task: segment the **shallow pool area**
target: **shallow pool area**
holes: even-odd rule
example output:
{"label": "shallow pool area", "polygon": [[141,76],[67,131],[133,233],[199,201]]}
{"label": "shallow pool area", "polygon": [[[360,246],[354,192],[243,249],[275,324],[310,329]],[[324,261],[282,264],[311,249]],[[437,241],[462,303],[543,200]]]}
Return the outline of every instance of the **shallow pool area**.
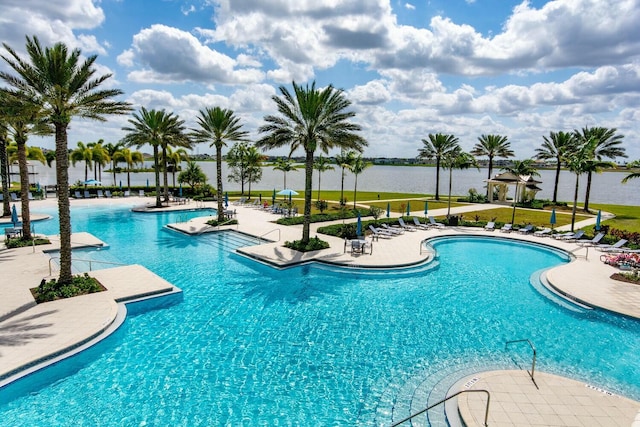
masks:
{"label": "shallow pool area", "polygon": [[[505,348],[506,341],[529,337],[538,349],[538,369],[569,376],[636,399],[640,398],[640,322],[600,311],[565,307],[543,295],[529,283],[533,273],[568,261],[566,255],[543,247],[488,238],[450,238],[433,241],[439,258],[434,266],[371,274],[354,270],[306,265],[281,271],[234,254],[233,248],[252,243],[229,232],[188,236],[163,228],[185,213],[141,214],[122,207],[73,209],[73,231],[87,231],[109,244],[109,249],[98,251],[91,256],[116,262],[141,264],[184,290],[183,300],[159,308],[153,303],[135,303],[122,327],[94,348],[0,389],[0,417],[9,425],[354,425],[388,425],[394,413],[405,411],[418,390],[440,389],[459,372],[486,367],[512,367],[530,362],[528,347]],[[56,220],[35,224],[38,233],[58,233]]]}

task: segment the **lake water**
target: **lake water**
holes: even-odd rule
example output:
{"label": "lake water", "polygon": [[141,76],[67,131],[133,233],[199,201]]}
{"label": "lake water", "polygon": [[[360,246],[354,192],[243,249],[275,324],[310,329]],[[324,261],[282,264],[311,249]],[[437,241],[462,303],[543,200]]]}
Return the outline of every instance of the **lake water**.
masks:
{"label": "lake water", "polygon": [[[432,167],[390,166],[375,165],[368,168],[358,176],[358,191],[426,193],[435,194],[436,169]],[[605,172],[593,175],[591,202],[630,205],[640,205],[640,179],[630,181],[626,184],[620,184],[626,173]],[[465,196],[471,187],[482,192],[485,185],[483,181],[487,176],[487,169],[454,170],[452,194]],[[282,189],[284,185],[284,174],[280,171],[275,171],[270,167],[264,167],[262,181],[252,187],[263,190]],[[576,176],[567,171],[562,171],[560,177],[559,194],[558,198],[562,201],[572,201]],[[555,170],[539,170],[542,191],[537,194],[537,199],[552,199],[554,186]],[[32,170],[37,174],[37,180],[42,185],[55,185],[55,169],[33,162]],[[321,177],[321,189],[341,189],[341,172],[337,167],[336,170],[324,172]],[[301,169],[287,173],[287,187],[299,190],[304,188],[304,170]],[[154,173],[131,173],[131,185],[154,185]],[[209,183],[215,184],[215,162],[198,162],[208,179]],[[354,174],[347,172],[344,181],[345,195],[348,200],[353,200]],[[79,164],[69,170],[70,182],[84,181],[84,165]],[[449,171],[441,169],[440,195],[448,194]],[[580,191],[579,200],[583,202],[586,183],[586,175],[582,175],[580,181]],[[105,185],[113,185],[113,174],[103,172],[102,179]],[[226,182],[225,178],[224,189],[231,191],[241,190],[239,184]],[[117,174],[117,184],[126,185],[126,173]],[[314,192],[318,187],[317,174],[314,170]],[[223,177],[227,176],[228,167],[223,162]],[[150,167],[153,162],[145,162],[145,167]],[[89,170],[89,178],[93,178],[93,172]],[[493,169],[497,174],[500,169]],[[170,183],[173,178],[169,175]]]}

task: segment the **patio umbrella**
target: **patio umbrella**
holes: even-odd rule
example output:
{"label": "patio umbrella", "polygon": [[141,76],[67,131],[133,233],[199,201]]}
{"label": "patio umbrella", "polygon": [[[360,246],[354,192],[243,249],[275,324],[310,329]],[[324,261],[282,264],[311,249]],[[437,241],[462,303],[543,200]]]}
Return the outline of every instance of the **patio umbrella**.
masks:
{"label": "patio umbrella", "polygon": [[553,230],[553,227],[556,223],[556,215],[555,208],[553,208],[551,214],[550,221],[551,227]]}
{"label": "patio umbrella", "polygon": [[121,191],[122,189],[122,181],[120,179],[119,185]]}
{"label": "patio umbrella", "polygon": [[386,217],[389,218],[390,216],[390,202],[388,202],[386,212]]}
{"label": "patio umbrella", "polygon": [[36,189],[39,193],[41,188],[40,185],[40,184],[38,181],[36,185]]}
{"label": "patio umbrella", "polygon": [[101,182],[94,179],[91,179],[84,181],[84,184],[87,185],[97,185],[101,184]]}
{"label": "patio umbrella", "polygon": [[410,216],[410,210],[411,212],[410,205],[410,200],[407,204],[407,208],[406,215],[409,216]]}
{"label": "patio umbrella", "polygon": [[228,201],[228,192],[225,192],[224,199],[225,208],[228,207],[229,202]]}
{"label": "patio umbrella", "polygon": [[146,182],[146,187],[149,188],[149,179],[147,179]]}
{"label": "patio umbrella", "polygon": [[598,210],[598,215],[597,213],[596,221],[595,230],[598,231],[600,230],[601,226],[600,227],[601,219],[601,210]]}
{"label": "patio umbrella", "polygon": [[357,236],[361,236],[362,234],[362,224],[360,212],[358,210],[357,217],[357,221],[356,234]]}
{"label": "patio umbrella", "polygon": [[424,210],[424,214],[425,218],[426,219],[428,212],[428,201],[425,200]]}
{"label": "patio umbrella", "polygon": [[19,221],[19,220],[17,212],[16,205],[14,204],[12,208],[11,220],[15,228]]}
{"label": "patio umbrella", "polygon": [[262,197],[260,192],[259,197],[259,201],[261,205],[262,203]]}
{"label": "patio umbrella", "polygon": [[295,191],[290,189],[283,189],[276,194],[280,195],[287,196],[291,197],[292,195],[296,195],[300,194]]}
{"label": "patio umbrella", "polygon": [[275,188],[274,188],[272,196],[272,205],[275,204],[276,195],[276,191]]}
{"label": "patio umbrella", "polygon": [[179,189],[179,197],[182,197],[183,193],[182,186],[182,184],[180,184]]}

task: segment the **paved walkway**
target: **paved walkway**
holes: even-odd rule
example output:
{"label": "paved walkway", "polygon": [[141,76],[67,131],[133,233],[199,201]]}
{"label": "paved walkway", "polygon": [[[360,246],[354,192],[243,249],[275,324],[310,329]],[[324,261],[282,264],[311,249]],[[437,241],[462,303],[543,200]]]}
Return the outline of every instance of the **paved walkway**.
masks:
{"label": "paved walkway", "polygon": [[[479,235],[530,241],[555,247],[575,254],[577,258],[572,262],[547,271],[547,280],[559,291],[587,304],[640,318],[640,286],[614,281],[609,278],[615,269],[599,261],[599,251],[580,249],[575,243],[514,233],[489,232],[482,229],[461,227],[408,231],[395,237],[369,241],[371,250],[364,254],[354,254],[342,239],[322,235],[322,239],[330,243],[331,249],[302,254],[283,247],[283,241],[300,239],[302,226],[280,226],[275,223],[277,216],[259,209],[231,204],[228,208],[236,210],[239,225],[212,228],[204,223],[212,217],[203,217],[171,225],[175,229],[191,234],[232,230],[273,241],[247,247],[238,250],[245,255],[282,268],[308,261],[318,261],[353,267],[394,267],[414,264],[427,260],[433,254],[422,249],[422,241],[430,238],[453,235]],[[117,302],[152,294],[161,294],[177,290],[171,284],[140,266],[119,267],[91,272],[109,291],[35,306],[29,290],[49,275],[49,255],[42,253],[42,247],[0,250],[2,281],[0,305],[0,379],[7,381],[15,372],[95,337],[117,322],[120,307]],[[532,398],[530,383],[520,380],[523,371],[501,371],[497,373],[481,374],[476,387],[497,387],[492,395],[491,425],[536,425],[534,420],[549,422],[552,417],[545,418],[548,408],[543,405],[532,405],[518,411],[510,403],[518,393]],[[640,408],[640,403],[629,401],[629,405],[599,422],[603,425],[630,425]],[[472,399],[462,398],[459,402],[461,415],[469,426],[484,416],[484,407]],[[572,394],[577,382],[564,378],[555,377],[544,384],[556,393]],[[72,205],[110,205],[118,203],[150,203],[150,199],[98,199],[73,201]],[[87,233],[76,233],[72,237],[75,246],[104,244]],[[497,206],[484,204],[451,208],[452,215],[480,209],[493,209]],[[541,425],[595,425],[574,423],[574,418],[561,416],[556,412],[558,424],[536,424]],[[588,404],[607,413],[610,403],[595,398]],[[192,209],[197,206],[193,203],[186,205],[172,205],[168,210]],[[428,211],[431,216],[446,215],[446,209]],[[580,227],[595,223],[594,218],[575,224]],[[519,422],[502,424],[510,416],[518,417]],[[509,392],[501,392],[499,386],[511,383]],[[315,237],[318,227],[325,224],[312,224],[311,233]],[[54,201],[35,202],[32,210],[37,211],[38,203],[54,203]],[[523,418],[532,419],[531,424],[519,423]],[[547,375],[539,372],[535,374],[541,381]],[[618,415],[626,417],[624,424],[619,424]],[[211,202],[197,207],[215,207]],[[56,237],[52,236],[53,243],[48,250],[56,246]],[[415,211],[415,216],[422,218],[423,212]]]}

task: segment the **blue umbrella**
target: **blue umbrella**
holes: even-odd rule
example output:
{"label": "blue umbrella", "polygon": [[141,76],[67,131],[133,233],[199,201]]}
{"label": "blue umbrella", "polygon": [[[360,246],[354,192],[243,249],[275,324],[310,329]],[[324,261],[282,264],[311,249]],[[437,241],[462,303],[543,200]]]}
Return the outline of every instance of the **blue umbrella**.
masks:
{"label": "blue umbrella", "polygon": [[122,189],[122,181],[120,179],[119,185],[121,191]]}
{"label": "blue umbrella", "polygon": [[410,206],[410,202],[407,203],[407,208],[406,215],[409,216],[410,216],[410,210],[411,212]]}
{"label": "blue umbrella", "polygon": [[357,221],[356,234],[357,236],[361,236],[362,234],[362,224],[360,212],[358,210],[357,217]]}
{"label": "blue umbrella", "polygon": [[182,186],[182,184],[180,184],[179,191],[179,197],[182,197],[183,193]]}
{"label": "blue umbrella", "polygon": [[598,210],[598,215],[597,213],[596,221],[595,230],[598,231],[600,230],[601,226],[600,227],[601,219],[601,210]]}
{"label": "blue umbrella", "polygon": [[276,196],[276,192],[275,188],[274,188],[272,196],[272,205],[275,204]]}
{"label": "blue umbrella", "polygon": [[36,189],[39,193],[41,188],[39,183],[38,181],[36,185]]}
{"label": "blue umbrella", "polygon": [[389,218],[390,216],[390,204],[388,201],[386,212],[386,217]]}
{"label": "blue umbrella", "polygon": [[146,187],[149,188],[149,179],[147,179],[146,182]]}
{"label": "blue umbrella", "polygon": [[425,200],[424,211],[424,213],[425,219],[428,213],[428,201]]}
{"label": "blue umbrella", "polygon": [[12,208],[12,213],[11,218],[14,228],[18,224],[19,220],[17,212],[16,205],[14,204]]}
{"label": "blue umbrella", "polygon": [[229,203],[228,200],[228,192],[225,192],[224,199],[225,208],[226,206],[227,208]]}
{"label": "blue umbrella", "polygon": [[84,181],[84,184],[87,185],[96,185],[101,184],[101,182],[94,179],[91,179]]}
{"label": "blue umbrella", "polygon": [[552,229],[556,222],[556,215],[555,208],[553,208],[551,214],[550,221],[551,226],[552,224]]}

